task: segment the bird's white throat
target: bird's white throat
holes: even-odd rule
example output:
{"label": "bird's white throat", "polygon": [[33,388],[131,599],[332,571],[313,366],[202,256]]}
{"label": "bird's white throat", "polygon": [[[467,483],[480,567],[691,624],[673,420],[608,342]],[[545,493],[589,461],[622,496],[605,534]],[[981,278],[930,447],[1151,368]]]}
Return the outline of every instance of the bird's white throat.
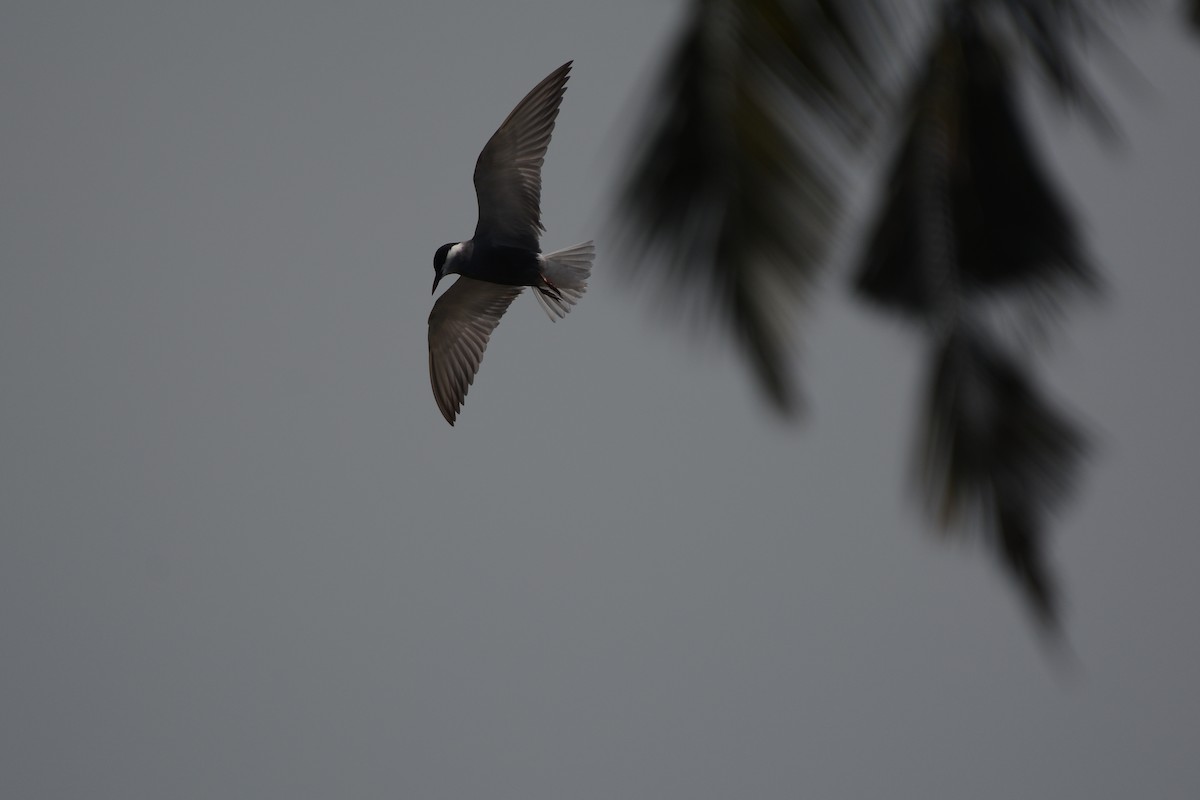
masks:
{"label": "bird's white throat", "polygon": [[457,267],[465,257],[465,243],[461,242],[450,248],[447,254],[444,271],[448,273],[453,272],[458,272]]}

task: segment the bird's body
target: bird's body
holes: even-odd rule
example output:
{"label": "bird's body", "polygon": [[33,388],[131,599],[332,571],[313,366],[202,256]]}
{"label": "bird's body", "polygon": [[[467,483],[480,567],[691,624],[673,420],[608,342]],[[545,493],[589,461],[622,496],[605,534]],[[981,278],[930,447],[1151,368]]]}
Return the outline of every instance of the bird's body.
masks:
{"label": "bird's body", "polygon": [[540,250],[541,219],[540,215],[541,169],[571,65],[569,61],[541,82],[517,106],[488,142],[477,161],[474,178],[479,206],[479,220],[472,240],[444,245],[436,251],[434,291],[444,275],[459,274],[458,281],[437,300],[429,317],[429,353],[431,384],[439,409],[452,426],[476,372],[491,334],[509,305],[526,286],[535,288],[535,296],[552,320],[563,317],[585,292],[594,256],[592,241],[543,255]]}
{"label": "bird's body", "polygon": [[523,247],[500,245],[472,240],[458,245],[462,249],[455,253],[455,266],[457,274],[476,279],[504,285],[533,286],[538,284],[542,275],[539,265],[538,253]]}

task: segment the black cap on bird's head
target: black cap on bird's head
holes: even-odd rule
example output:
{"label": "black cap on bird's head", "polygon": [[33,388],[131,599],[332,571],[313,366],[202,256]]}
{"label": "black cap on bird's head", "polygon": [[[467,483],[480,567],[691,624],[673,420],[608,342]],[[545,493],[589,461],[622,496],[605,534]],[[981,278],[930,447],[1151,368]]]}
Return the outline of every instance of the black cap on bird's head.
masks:
{"label": "black cap on bird's head", "polygon": [[445,274],[444,270],[450,249],[454,246],[454,243],[447,243],[438,248],[435,254],[433,263],[435,271],[435,278],[432,291],[436,292],[436,287]]}

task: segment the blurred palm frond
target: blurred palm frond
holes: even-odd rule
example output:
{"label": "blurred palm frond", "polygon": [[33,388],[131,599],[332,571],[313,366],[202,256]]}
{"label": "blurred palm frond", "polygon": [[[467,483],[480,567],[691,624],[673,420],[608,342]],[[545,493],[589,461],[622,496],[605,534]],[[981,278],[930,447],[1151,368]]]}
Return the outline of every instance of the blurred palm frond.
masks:
{"label": "blurred palm frond", "polygon": [[930,511],[946,530],[981,526],[1013,580],[1020,586],[1038,619],[1050,630],[1058,623],[1057,587],[1046,561],[1044,541],[1047,517],[1067,499],[1086,449],[1086,439],[1076,425],[1044,399],[1034,384],[1027,364],[1000,350],[990,338],[970,326],[952,330],[935,353],[922,429],[919,470]]}
{"label": "blurred palm frond", "polygon": [[[1040,333],[1061,315],[1068,299],[1102,288],[1074,218],[1055,177],[1041,162],[1021,101],[1024,78],[1039,75],[1060,106],[1081,112],[1099,134],[1111,137],[1116,129],[1085,69],[1086,50],[1093,42],[1117,52],[1107,35],[1117,13],[1144,5],[1141,0],[695,0],[648,111],[619,200],[617,219],[635,275],[656,276],[669,305],[691,308],[700,322],[719,321],[731,331],[771,404],[785,413],[796,411],[790,322],[823,268],[841,218],[847,167],[877,132],[895,138],[895,152],[854,278],[859,297],[916,324],[933,356],[922,426],[922,457],[916,473],[938,529],[981,533],[1046,630],[1056,629],[1058,614],[1056,581],[1045,557],[1048,520],[1077,479],[1087,442],[1072,421],[1042,398],[1028,351],[1015,347],[1002,322],[1016,320],[1016,338]],[[1191,21],[1200,28],[1200,0],[1190,0]],[[901,111],[890,126],[879,123],[893,106]]]}
{"label": "blurred palm frond", "polygon": [[[1099,289],[1100,280],[1086,258],[1073,216],[1038,159],[1017,100],[1016,78],[994,30],[972,6],[950,5],[907,104],[905,134],[885,185],[885,197],[855,281],[862,298],[920,323],[936,353],[923,426],[921,467],[917,472],[936,524],[944,530],[980,530],[1046,630],[1056,630],[1058,620],[1057,585],[1044,556],[1047,513],[1060,505],[1079,468],[1085,446],[1083,434],[1039,396],[1030,364],[1000,347],[1001,333],[988,324],[998,303],[1024,303],[1027,318],[1058,315],[1071,291]],[[1020,18],[1027,37],[1036,34],[1040,45],[1033,50],[1061,92],[1085,96],[1060,50],[1062,29],[1074,23],[1066,10],[1072,3],[1049,3],[1035,7],[1022,0],[1004,0],[999,4]]]}
{"label": "blurred palm frond", "polygon": [[[872,227],[874,232],[859,268],[856,287],[862,297],[884,307],[932,322],[953,309],[941,307],[987,293],[1021,291],[1049,301],[1071,288],[1096,288],[1100,281],[1084,257],[1075,222],[1036,155],[1015,98],[1013,75],[996,45],[978,25],[958,20],[946,25],[908,102],[907,132],[885,185],[886,200]],[[944,215],[944,219],[927,220],[929,214]],[[940,264],[948,250],[952,263]],[[1057,307],[1057,303],[1042,302],[1042,308]]]}
{"label": "blurred palm frond", "polygon": [[[865,46],[854,36],[869,0],[818,1],[756,0],[741,3],[697,0],[664,74],[637,153],[620,198],[618,213],[626,250],[635,269],[661,268],[665,299],[681,305],[697,305],[731,328],[769,401],[783,413],[796,411],[799,403],[791,372],[790,316],[823,265],[840,208],[841,194],[833,160],[826,152],[835,131],[854,139],[867,127],[875,95]],[[796,125],[800,114],[809,124]]]}

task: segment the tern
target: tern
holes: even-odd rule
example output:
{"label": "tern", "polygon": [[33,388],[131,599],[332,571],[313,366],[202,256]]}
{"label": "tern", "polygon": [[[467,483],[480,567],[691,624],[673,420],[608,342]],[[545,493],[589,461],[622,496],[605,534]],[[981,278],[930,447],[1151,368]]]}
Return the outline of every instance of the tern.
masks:
{"label": "tern", "polygon": [[567,62],[544,79],[523,98],[492,136],[478,157],[474,173],[479,219],[472,239],[440,246],[434,255],[434,293],[442,278],[452,273],[459,275],[455,283],[436,300],[428,320],[429,367],[433,394],[443,416],[453,426],[478,369],[490,336],[513,300],[528,286],[552,321],[563,318],[585,292],[596,250],[590,241],[546,254],[540,251],[541,219],[541,170],[573,62]]}

